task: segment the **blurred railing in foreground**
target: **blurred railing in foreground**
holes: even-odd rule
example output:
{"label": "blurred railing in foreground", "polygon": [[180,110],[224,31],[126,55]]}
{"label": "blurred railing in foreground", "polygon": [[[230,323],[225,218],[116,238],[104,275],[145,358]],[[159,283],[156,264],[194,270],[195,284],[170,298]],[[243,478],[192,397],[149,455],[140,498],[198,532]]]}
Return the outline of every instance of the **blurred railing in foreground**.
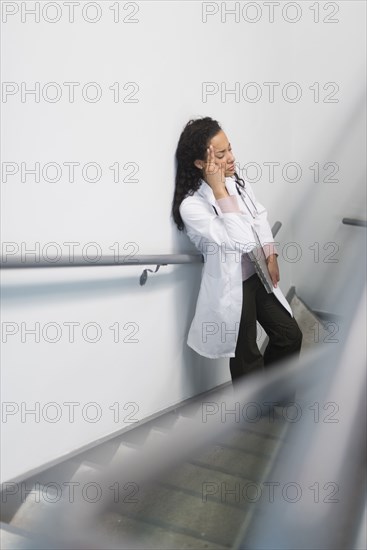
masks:
{"label": "blurred railing in foreground", "polygon": [[[295,390],[297,403],[309,408],[318,403],[334,403],[338,413],[331,422],[317,421],[311,414],[302,418],[288,431],[287,444],[277,457],[270,473],[270,481],[282,486],[293,482],[303,489],[302,498],[284,498],[276,502],[267,502],[258,513],[251,518],[251,529],[249,533],[247,519],[232,548],[309,550],[362,548],[357,540],[363,531],[363,512],[365,508],[366,424],[365,368],[366,300],[365,270],[363,266],[339,274],[338,285],[348,290],[340,298],[343,318],[338,334],[338,343],[323,345],[307,354],[297,362],[289,360],[272,368],[264,374],[247,376],[232,397],[220,391],[210,393],[210,403],[224,404],[227,410],[233,409],[237,403],[273,403]],[[92,506],[77,493],[73,503],[60,501],[40,510],[37,526],[37,536],[25,534],[23,549],[40,548],[56,549],[149,548],[137,540],[125,537],[113,543],[96,528],[96,518],[112,504],[113,492],[109,489],[117,478],[121,484],[134,480],[138,485],[149,483],[166,470],[188,458],[196,451],[203,448],[220,435],[238,427],[238,421],[231,415],[223,423],[220,415],[209,415],[204,423],[196,402],[192,404],[192,419],[189,414],[161,440],[148,441],[142,450],[131,448],[105,468],[92,474],[85,473],[78,477],[79,483],[98,483],[102,490],[102,497]],[[360,255],[356,258],[350,257],[348,265],[360,266]],[[247,425],[249,419],[241,417],[241,424]]]}
{"label": "blurred railing in foreground", "polygon": [[[356,277],[352,282],[354,288],[340,335],[340,346],[324,345],[314,352],[308,354],[297,364],[289,360],[263,375],[250,376],[240,385],[237,394],[231,398],[221,392],[210,394],[210,403],[225,403],[227,410],[233,409],[236,402],[275,402],[286,393],[296,390],[299,403],[310,406],[316,402],[336,403],[339,412],[336,423],[316,422],[308,417],[298,422],[296,428],[291,430],[287,447],[293,450],[278,457],[270,479],[281,485],[294,481],[304,490],[303,498],[296,502],[289,499],[267,504],[260,515],[254,516],[250,541],[245,533],[239,533],[235,548],[268,549],[331,549],[354,548],[364,506],[365,490],[361,473],[365,468],[365,428],[366,424],[365,379],[365,359],[364,340],[366,332],[365,304],[366,300],[366,289]],[[114,497],[108,488],[117,478],[122,484],[132,479],[139,484],[149,482],[169,467],[180,462],[215,439],[220,434],[239,426],[230,416],[224,424],[219,415],[207,416],[205,424],[197,414],[196,419],[186,418],[163,439],[144,446],[144,453],[132,448],[130,456],[123,455],[123,460],[117,460],[107,468],[91,476],[86,474],[78,481],[98,483],[102,488],[102,498],[92,506],[79,497],[73,504],[61,502],[50,505],[39,518],[37,541],[21,547],[60,549],[143,548],[141,542],[124,538],[113,544],[95,528],[95,518],[106,510]],[[319,490],[319,498],[315,501],[315,490]]]}

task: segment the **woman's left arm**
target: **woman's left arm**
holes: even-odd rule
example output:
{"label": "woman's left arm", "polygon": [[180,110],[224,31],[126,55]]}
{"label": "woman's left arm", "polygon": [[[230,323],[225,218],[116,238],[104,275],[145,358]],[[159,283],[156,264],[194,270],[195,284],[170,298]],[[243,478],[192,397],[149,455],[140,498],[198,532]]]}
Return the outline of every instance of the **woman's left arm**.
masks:
{"label": "woman's left arm", "polygon": [[256,198],[250,184],[246,183],[247,191],[255,205],[257,212],[254,222],[255,228],[263,248],[266,258],[269,273],[273,283],[275,288],[280,279],[279,268],[277,260],[278,253],[272,233],[270,225],[268,221],[268,214],[266,209]]}
{"label": "woman's left arm", "polygon": [[268,221],[268,213],[266,209],[256,198],[250,184],[246,183],[246,189],[254,204],[256,208],[256,216],[254,222],[255,229],[259,237],[260,241],[263,246],[266,257],[267,259],[270,255],[274,254],[278,255],[276,248],[275,243],[270,225]]}
{"label": "woman's left arm", "polygon": [[270,276],[274,287],[277,287],[277,283],[279,282],[280,278],[279,269],[277,261],[277,254],[271,254],[271,255],[267,257],[267,265]]}

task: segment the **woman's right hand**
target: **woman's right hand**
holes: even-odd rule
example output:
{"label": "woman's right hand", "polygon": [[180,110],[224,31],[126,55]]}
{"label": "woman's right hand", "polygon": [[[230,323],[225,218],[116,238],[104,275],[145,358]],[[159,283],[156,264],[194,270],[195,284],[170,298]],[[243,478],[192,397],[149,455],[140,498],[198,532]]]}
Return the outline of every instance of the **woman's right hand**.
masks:
{"label": "woman's right hand", "polygon": [[207,150],[207,161],[205,167],[203,170],[203,176],[205,180],[210,186],[213,190],[218,192],[225,191],[225,163],[216,163],[215,160],[214,149],[211,144]]}

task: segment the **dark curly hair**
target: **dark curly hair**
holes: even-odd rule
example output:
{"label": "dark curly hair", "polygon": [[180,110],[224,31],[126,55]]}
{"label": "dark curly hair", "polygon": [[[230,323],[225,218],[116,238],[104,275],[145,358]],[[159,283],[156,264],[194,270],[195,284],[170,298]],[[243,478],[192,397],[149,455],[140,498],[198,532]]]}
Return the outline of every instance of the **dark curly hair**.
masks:
{"label": "dark curly hair", "polygon": [[[202,171],[194,165],[194,160],[199,159],[206,160],[207,154],[207,148],[211,139],[222,129],[218,122],[209,117],[204,117],[195,120],[191,118],[184,128],[179,139],[175,155],[177,165],[175,181],[175,186],[174,195],[172,203],[172,217],[178,228],[181,232],[185,226],[179,211],[179,207],[186,196],[191,195],[199,189],[202,176]],[[237,184],[244,188],[245,186],[243,179],[239,178],[238,174],[235,171],[234,175]]]}

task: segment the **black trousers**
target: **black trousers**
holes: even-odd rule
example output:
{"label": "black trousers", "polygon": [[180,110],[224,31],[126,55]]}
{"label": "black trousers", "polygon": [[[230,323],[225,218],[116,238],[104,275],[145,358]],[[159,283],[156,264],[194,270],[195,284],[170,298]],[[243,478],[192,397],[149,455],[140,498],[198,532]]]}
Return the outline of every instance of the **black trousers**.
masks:
{"label": "black trousers", "polygon": [[[230,373],[233,381],[253,371],[265,369],[271,364],[293,355],[299,357],[302,341],[302,333],[296,321],[272,293],[268,294],[256,273],[243,282],[243,300],[241,317],[235,353],[235,357],[230,357]],[[270,339],[263,356],[260,352],[256,340],[257,336],[257,320]]]}

